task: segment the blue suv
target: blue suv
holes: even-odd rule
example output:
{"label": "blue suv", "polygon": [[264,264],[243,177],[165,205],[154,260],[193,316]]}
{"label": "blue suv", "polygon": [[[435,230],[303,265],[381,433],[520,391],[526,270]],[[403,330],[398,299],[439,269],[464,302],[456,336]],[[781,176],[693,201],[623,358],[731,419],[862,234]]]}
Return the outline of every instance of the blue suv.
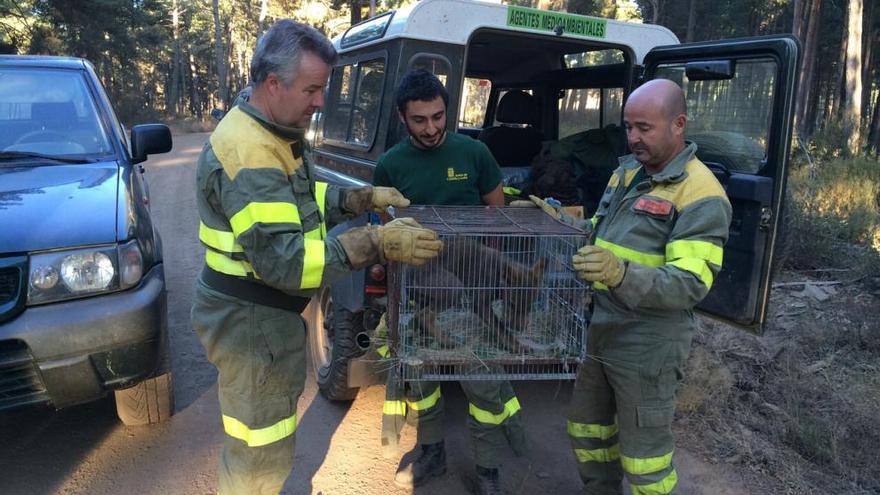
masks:
{"label": "blue suv", "polygon": [[169,152],[172,145],[170,130],[161,124],[134,125],[129,137],[117,118],[91,64],[83,59],[58,57],[4,56],[0,58],[0,411],[41,404],[59,408],[97,399],[114,390],[118,415],[125,424],[156,423],[170,417],[173,405],[168,356],[166,296],[160,237],[151,220],[147,187],[140,164],[149,154]]}

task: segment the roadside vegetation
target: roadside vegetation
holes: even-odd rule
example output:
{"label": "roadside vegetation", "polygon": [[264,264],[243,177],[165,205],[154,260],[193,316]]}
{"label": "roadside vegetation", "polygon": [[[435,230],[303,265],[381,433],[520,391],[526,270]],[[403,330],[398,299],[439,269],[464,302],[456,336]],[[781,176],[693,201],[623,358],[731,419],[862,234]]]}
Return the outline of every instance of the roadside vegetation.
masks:
{"label": "roadside vegetation", "polygon": [[709,461],[734,465],[745,473],[746,488],[755,493],[827,494],[872,494],[880,492],[880,467],[871,454],[880,442],[880,429],[877,425],[880,393],[880,162],[869,157],[841,158],[835,150],[821,142],[812,144],[812,160],[797,159],[789,178],[785,265],[774,280],[768,323],[763,336],[756,336],[707,320],[696,335],[686,380],[679,397],[678,436],[687,448],[702,453]]}

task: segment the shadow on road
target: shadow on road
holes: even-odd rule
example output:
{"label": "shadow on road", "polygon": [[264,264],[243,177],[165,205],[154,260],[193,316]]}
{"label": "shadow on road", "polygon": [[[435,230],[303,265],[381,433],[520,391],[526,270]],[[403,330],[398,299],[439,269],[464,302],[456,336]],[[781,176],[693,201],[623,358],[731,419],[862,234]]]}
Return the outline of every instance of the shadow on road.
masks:
{"label": "shadow on road", "polygon": [[0,494],[28,494],[57,493],[59,488],[71,474],[76,472],[95,450],[99,449],[109,435],[118,428],[122,428],[116,415],[114,400],[112,394],[106,398],[95,402],[56,411],[50,408],[29,408],[10,414],[0,415],[0,485]]}

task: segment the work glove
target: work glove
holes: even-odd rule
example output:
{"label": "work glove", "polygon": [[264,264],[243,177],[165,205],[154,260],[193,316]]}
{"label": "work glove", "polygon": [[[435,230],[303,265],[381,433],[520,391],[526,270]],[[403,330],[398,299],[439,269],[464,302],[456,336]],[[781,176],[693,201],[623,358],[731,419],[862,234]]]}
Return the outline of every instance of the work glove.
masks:
{"label": "work glove", "polygon": [[388,187],[374,186],[372,189],[372,196],[371,200],[374,211],[380,213],[384,212],[386,208],[390,206],[397,207],[406,207],[410,205],[410,201],[401,194],[396,188]]}
{"label": "work glove", "polygon": [[533,195],[529,195],[530,200],[514,200],[508,205],[514,207],[536,207],[541,209],[551,217],[558,220],[567,225],[584,230],[588,230],[589,222],[564,213],[561,208],[561,204],[556,200],[552,198],[548,198],[544,200]]}
{"label": "work glove", "polygon": [[626,267],[624,262],[612,252],[604,248],[592,245],[588,245],[579,249],[571,259],[578,277],[584,280],[601,283],[611,288],[618,287],[624,278]]}
{"label": "work glove", "polygon": [[[555,207],[546,201],[539,198],[533,195],[529,195],[529,200],[515,200],[510,203],[509,206],[516,207],[537,207],[542,209],[546,213],[554,218],[559,218],[562,214],[559,207]],[[554,200],[550,200],[557,204],[559,203]]]}
{"label": "work glove", "polygon": [[416,266],[422,265],[438,255],[442,247],[442,241],[438,240],[437,232],[423,227],[411,218],[398,218],[378,228],[380,251],[385,260],[396,261]]}
{"label": "work glove", "polygon": [[398,218],[382,226],[370,225],[353,228],[337,236],[337,238],[346,254],[353,269],[359,269],[377,263],[385,263],[390,260],[417,266],[424,264],[439,254],[442,244],[434,231],[423,227],[411,218]]}
{"label": "work glove", "polygon": [[370,209],[378,213],[383,213],[388,206],[401,207],[405,207],[410,205],[410,201],[401,194],[396,188],[376,186],[375,187],[365,186],[366,187],[350,188],[345,191],[344,205],[346,210],[358,215]]}

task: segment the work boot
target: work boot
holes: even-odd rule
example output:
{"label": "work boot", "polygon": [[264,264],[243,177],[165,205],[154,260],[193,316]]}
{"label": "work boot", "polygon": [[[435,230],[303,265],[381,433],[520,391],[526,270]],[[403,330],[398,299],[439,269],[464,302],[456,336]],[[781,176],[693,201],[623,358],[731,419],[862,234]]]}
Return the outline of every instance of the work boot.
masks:
{"label": "work boot", "polygon": [[443,475],[447,468],[444,442],[421,445],[422,452],[416,460],[404,466],[397,471],[394,482],[398,486],[404,488],[410,488],[418,486],[430,480],[431,478]]}
{"label": "work boot", "polygon": [[502,493],[498,468],[484,468],[477,465],[476,470],[477,476],[474,491],[475,495],[501,495]]}

